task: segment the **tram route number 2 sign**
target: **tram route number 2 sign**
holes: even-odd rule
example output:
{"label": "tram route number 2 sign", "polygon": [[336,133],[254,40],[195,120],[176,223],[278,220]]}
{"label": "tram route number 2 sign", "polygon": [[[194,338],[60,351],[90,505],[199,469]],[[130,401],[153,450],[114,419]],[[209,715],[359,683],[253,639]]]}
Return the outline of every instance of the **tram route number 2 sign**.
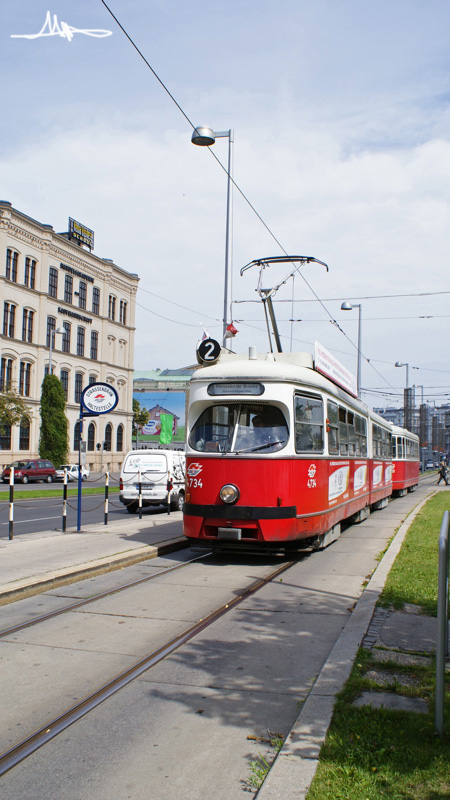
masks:
{"label": "tram route number 2 sign", "polygon": [[207,338],[200,342],[197,349],[197,358],[200,364],[212,364],[220,357],[221,347],[218,341],[210,338]]}

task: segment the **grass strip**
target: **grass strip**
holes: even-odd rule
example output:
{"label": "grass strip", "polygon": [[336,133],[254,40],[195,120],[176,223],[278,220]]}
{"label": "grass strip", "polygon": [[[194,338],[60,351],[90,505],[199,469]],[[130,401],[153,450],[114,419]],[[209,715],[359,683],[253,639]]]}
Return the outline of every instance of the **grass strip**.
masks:
{"label": "grass strip", "polygon": [[444,513],[450,506],[450,498],[447,492],[438,493],[428,500],[414,520],[403,543],[400,551],[390,571],[384,588],[377,603],[383,607],[403,608],[405,603],[419,605],[427,615],[436,616],[437,607],[438,571],[438,545],[440,529]]}
{"label": "grass strip", "polygon": [[[438,739],[434,727],[434,699],[435,667],[434,658],[425,659],[425,664],[411,663],[402,667],[393,661],[380,664],[374,651],[360,649],[349,679],[337,699],[331,725],[321,751],[319,765],[306,800],[379,800],[384,797],[393,800],[450,800],[450,682],[446,686],[444,718],[446,722],[443,739]],[[445,491],[430,499],[416,517],[391,570],[380,598],[380,604],[398,609],[406,603],[420,606],[427,615],[436,615],[438,540],[443,514],[450,504],[450,498]],[[364,691],[386,691],[400,695],[425,699],[428,704],[428,714],[373,708],[369,706],[354,707],[351,702]],[[380,680],[380,668],[384,676]]]}
{"label": "grass strip", "polygon": [[[392,800],[450,800],[449,770],[450,756],[450,739],[448,735],[441,740],[434,733],[433,713],[426,715],[409,712],[366,707],[357,708],[350,706],[346,700],[340,698],[336,705],[331,726],[325,743],[321,751],[319,766],[306,800],[378,800],[383,797]],[[351,686],[354,677],[361,686],[361,676],[353,673],[347,686]],[[450,704],[447,697],[446,714],[450,712]]]}

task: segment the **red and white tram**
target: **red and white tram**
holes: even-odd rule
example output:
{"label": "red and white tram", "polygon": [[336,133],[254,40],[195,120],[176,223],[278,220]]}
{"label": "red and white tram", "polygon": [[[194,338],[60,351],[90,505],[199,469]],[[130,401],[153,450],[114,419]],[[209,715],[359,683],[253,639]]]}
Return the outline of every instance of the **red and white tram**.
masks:
{"label": "red and white tram", "polygon": [[[315,370],[311,354],[279,353],[257,354],[250,348],[248,358],[223,351],[215,364],[197,369],[190,382],[187,428],[186,467],[187,480],[184,513],[184,534],[192,541],[209,547],[235,543],[239,547],[270,547],[292,549],[311,543],[322,548],[339,536],[342,520],[362,521],[374,509],[385,506],[393,490],[393,468],[391,444],[392,424],[370,411],[366,405]],[[397,477],[400,469],[395,461]]]}
{"label": "red and white tram", "polygon": [[405,429],[393,425],[392,432],[392,448],[393,470],[392,485],[393,483],[393,494],[400,496],[415,490],[419,481],[420,457],[420,452],[419,437]]}

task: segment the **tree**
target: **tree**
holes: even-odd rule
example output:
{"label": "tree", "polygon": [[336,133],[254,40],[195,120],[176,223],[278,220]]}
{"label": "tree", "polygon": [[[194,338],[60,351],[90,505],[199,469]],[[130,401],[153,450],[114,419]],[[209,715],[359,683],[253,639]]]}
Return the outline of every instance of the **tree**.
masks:
{"label": "tree", "polygon": [[142,407],[137,399],[133,398],[132,404],[133,414],[133,426],[136,431],[136,441],[137,439],[137,432],[138,428],[142,428],[148,421],[150,416],[148,410]]}
{"label": "tree", "polygon": [[4,433],[7,427],[17,425],[23,422],[30,423],[32,416],[31,410],[26,404],[22,397],[11,390],[0,393],[0,433]]}
{"label": "tree", "polygon": [[42,384],[40,411],[41,421],[39,448],[39,455],[51,461],[57,469],[67,460],[69,447],[68,428],[68,423],[65,413],[66,402],[63,388],[59,379],[54,375],[49,374],[44,377]]}

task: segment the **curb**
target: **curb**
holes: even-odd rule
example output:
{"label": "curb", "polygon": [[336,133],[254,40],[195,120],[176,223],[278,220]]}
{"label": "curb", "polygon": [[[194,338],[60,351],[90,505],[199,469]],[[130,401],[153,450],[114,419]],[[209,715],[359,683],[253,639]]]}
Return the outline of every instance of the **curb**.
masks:
{"label": "curb", "polygon": [[319,763],[319,755],[330,725],[337,695],[342,689],[349,676],[358,651],[370,624],[377,600],[410,526],[416,516],[434,492],[415,505],[399,528],[366,587],[363,591],[314,684],[291,730],[273,763],[264,782],[254,797],[258,800],[278,800],[282,796],[294,800],[305,800]]}
{"label": "curb", "polygon": [[92,577],[143,561],[155,558],[159,556],[188,546],[187,540],[183,537],[179,537],[160,545],[147,545],[137,548],[127,555],[119,554],[102,558],[89,562],[89,566],[72,567],[64,568],[41,578],[18,580],[13,588],[0,589],[0,606],[28,597],[87,578]]}

